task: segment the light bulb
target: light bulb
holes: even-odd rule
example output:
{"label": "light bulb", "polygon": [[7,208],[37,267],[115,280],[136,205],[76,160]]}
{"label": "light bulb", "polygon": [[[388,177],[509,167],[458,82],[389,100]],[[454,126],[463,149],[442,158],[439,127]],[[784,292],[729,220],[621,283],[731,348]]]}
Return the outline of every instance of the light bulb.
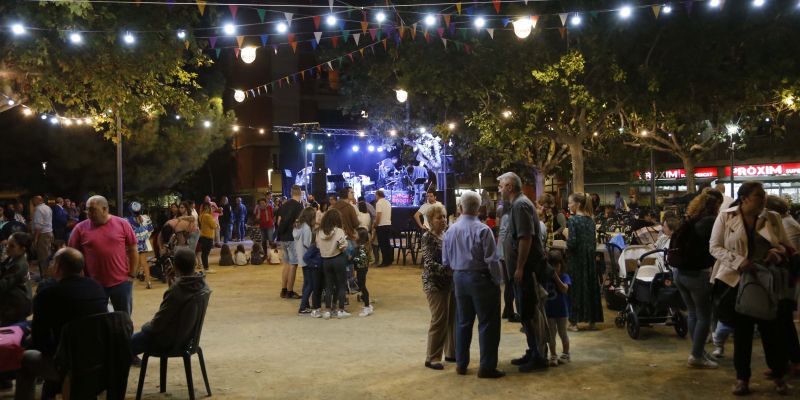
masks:
{"label": "light bulb", "polygon": [[397,89],[395,90],[396,94],[396,100],[401,103],[403,103],[407,100],[408,96],[408,92],[403,89]]}
{"label": "light bulb", "polygon": [[720,6],[721,5],[721,1],[719,0],[710,0],[709,5],[709,7],[715,8]]}
{"label": "light bulb", "polygon": [[276,28],[277,32],[282,33],[286,33],[288,29],[287,23],[281,22],[277,24]]}
{"label": "light bulb", "polygon": [[258,130],[259,134],[263,135],[265,132],[266,131],[262,128],[261,128]]}
{"label": "light bulb", "polygon": [[234,94],[234,98],[236,101],[241,103],[242,102],[245,100],[245,95],[244,91],[240,90],[235,90]]}
{"label": "light bulb", "polygon": [[177,35],[178,38],[181,39],[185,39],[186,37],[186,31],[184,30],[178,30]]}
{"label": "light bulb", "polygon": [[364,137],[365,135],[365,131],[361,130],[363,131],[359,131],[359,133],[358,131],[359,137]]}
{"label": "light bulb", "polygon": [[375,18],[378,23],[381,23],[385,21],[386,20],[386,16],[384,12],[380,11],[376,14]]}
{"label": "light bulb", "polygon": [[230,23],[226,23],[223,27],[223,30],[225,34],[230,36],[235,34],[236,32],[236,27],[234,24]]}
{"label": "light bulb", "polygon": [[448,129],[452,131],[453,130],[455,129],[456,125],[455,123],[449,123],[448,125]]}
{"label": "light bulb", "polygon": [[351,149],[354,152],[358,152],[359,150],[359,146],[357,145],[353,145]]}
{"label": "light bulb", "polygon": [[669,14],[672,12],[672,8],[670,4],[665,4],[662,9],[662,12],[665,14]]}
{"label": "light bulb", "polygon": [[15,101],[13,99],[9,99],[7,102],[8,105],[11,106],[15,105]]}
{"label": "light bulb", "polygon": [[50,123],[54,125],[56,125],[58,123],[58,119],[55,117],[51,117],[50,119]]}
{"label": "light bulb", "polygon": [[766,1],[767,0],[753,0],[753,6],[758,7],[760,7],[764,5]]}
{"label": "light bulb", "polygon": [[480,29],[484,27],[486,22],[484,18],[482,17],[477,17],[474,22],[475,27]]}
{"label": "light bulb", "polygon": [[384,150],[385,149],[381,146],[380,146],[375,149],[379,152],[383,152]]}
{"label": "light bulb", "polygon": [[621,18],[625,19],[629,18],[632,14],[633,11],[631,7],[629,6],[624,6],[619,10],[619,14]]}
{"label": "light bulb", "polygon": [[323,146],[322,145],[318,145],[317,148],[318,152],[319,151],[323,149]]}
{"label": "light bulb", "polygon": [[179,115],[175,115],[175,119],[178,120],[182,119],[181,118],[181,116]]}
{"label": "light bulb", "polygon": [[240,129],[240,127],[235,125],[232,128],[232,129],[234,132],[238,132]]}
{"label": "light bulb", "polygon": [[427,27],[428,26],[434,26],[436,23],[436,17],[433,15],[430,14],[425,17],[424,21]]}
{"label": "light bulb", "polygon": [[210,128],[211,126],[211,122],[206,120],[206,121],[203,122],[203,126],[206,128]]}
{"label": "light bulb", "polygon": [[580,15],[577,14],[573,16],[572,17],[570,20],[571,25],[575,26],[579,26],[582,22],[582,17],[581,19]]}
{"label": "light bulb", "polygon": [[64,125],[66,126],[70,126],[72,125],[72,121],[69,119],[65,119],[64,121]]}
{"label": "light bulb", "polygon": [[33,111],[28,108],[23,108],[23,110],[22,111],[25,116],[31,116]]}
{"label": "light bulb", "polygon": [[43,120],[46,120],[47,119],[47,115],[43,114],[39,117]]}
{"label": "light bulb", "polygon": [[336,25],[337,21],[337,18],[333,15],[328,15],[326,18],[326,24],[331,27]]}
{"label": "light bulb", "polygon": [[129,45],[131,45],[135,43],[135,37],[130,32],[126,32],[126,33],[123,38],[125,43]]}
{"label": "light bulb", "polygon": [[373,145],[369,145],[367,149],[368,149],[369,152],[373,152],[375,151],[375,147]]}
{"label": "light bulb", "polygon": [[73,32],[69,35],[69,39],[72,44],[76,44],[77,45],[82,43],[83,39],[81,34],[77,32]]}
{"label": "light bulb", "polygon": [[391,129],[389,132],[389,133],[391,136],[395,136],[397,135],[397,131],[395,129]]}
{"label": "light bulb", "polygon": [[92,119],[89,117],[88,117],[84,119],[84,121],[86,124],[90,124],[92,123]]}
{"label": "light bulb", "polygon": [[241,50],[240,56],[243,62],[247,64],[249,64],[255,61],[256,57],[256,53],[257,49],[254,47],[246,47]]}
{"label": "light bulb", "polygon": [[22,35],[26,33],[26,30],[24,26],[20,23],[15,23],[11,25],[11,27],[12,33],[17,36]]}
{"label": "light bulb", "polygon": [[513,24],[514,32],[517,37],[521,39],[527,38],[531,34],[532,28],[532,23],[530,17],[523,17],[514,21]]}
{"label": "light bulb", "polygon": [[313,145],[312,143],[308,143],[306,146],[307,151],[308,150],[312,150],[313,149]]}

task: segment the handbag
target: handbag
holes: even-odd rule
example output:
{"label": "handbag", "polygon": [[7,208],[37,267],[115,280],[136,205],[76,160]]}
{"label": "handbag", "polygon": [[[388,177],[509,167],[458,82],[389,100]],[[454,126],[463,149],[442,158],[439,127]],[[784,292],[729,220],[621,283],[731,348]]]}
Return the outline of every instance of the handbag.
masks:
{"label": "handbag", "polygon": [[0,372],[16,371],[21,368],[21,362],[24,350],[21,344],[23,337],[23,332],[21,328],[17,326],[8,326],[0,328]]}
{"label": "handbag", "polygon": [[736,312],[747,316],[764,320],[775,320],[778,306],[778,299],[776,295],[774,273],[770,268],[758,264],[754,264],[754,270],[741,274],[735,306]]}

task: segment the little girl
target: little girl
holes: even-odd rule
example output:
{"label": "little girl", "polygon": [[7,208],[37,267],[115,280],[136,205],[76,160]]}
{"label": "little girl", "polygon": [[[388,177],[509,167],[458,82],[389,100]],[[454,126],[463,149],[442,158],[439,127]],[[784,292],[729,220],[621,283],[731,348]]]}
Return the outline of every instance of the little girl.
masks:
{"label": "little girl", "polygon": [[254,243],[251,249],[250,263],[253,265],[262,265],[265,257],[260,243]]}
{"label": "little girl", "polygon": [[[571,285],[571,280],[565,269],[563,258],[561,252],[557,250],[551,250],[548,254],[548,260],[555,270],[552,279],[547,282],[546,285],[548,292],[548,299],[545,305],[545,311],[548,319],[550,356],[549,365],[554,366],[570,362],[569,343],[567,331],[567,320],[569,315],[570,301],[568,293]],[[562,349],[562,354],[557,357],[556,346],[556,331],[561,339]]]}
{"label": "little girl", "polygon": [[[342,228],[341,212],[332,208],[324,213],[315,241],[322,258],[323,273],[325,281],[325,302],[328,310],[322,314],[324,319],[329,319],[333,315],[339,318],[348,318],[351,314],[344,310],[346,291],[346,270],[348,261],[344,251],[347,247],[347,238]],[[336,312],[333,306],[334,288],[336,289],[336,296],[339,308]]]}
{"label": "little girl", "polygon": [[365,317],[373,314],[373,308],[370,304],[368,290],[366,286],[366,278],[370,262],[371,254],[369,250],[370,244],[370,238],[367,229],[360,227],[357,229],[358,237],[358,242],[353,257],[353,262],[356,272],[357,284],[360,291],[361,300],[364,302],[364,307],[359,314],[360,317]]}
{"label": "little girl", "polygon": [[248,264],[248,261],[244,245],[240,244],[239,244],[235,252],[234,257],[234,262],[236,266],[243,266]]}

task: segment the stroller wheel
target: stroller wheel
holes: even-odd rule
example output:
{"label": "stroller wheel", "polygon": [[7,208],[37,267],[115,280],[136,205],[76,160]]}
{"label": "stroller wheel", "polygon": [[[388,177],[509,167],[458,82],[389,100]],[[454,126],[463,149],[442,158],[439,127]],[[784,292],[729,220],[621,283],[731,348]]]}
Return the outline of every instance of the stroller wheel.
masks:
{"label": "stroller wheel", "polygon": [[627,332],[632,339],[638,339],[640,334],[640,325],[638,317],[635,312],[629,312],[627,316]]}
{"label": "stroller wheel", "polygon": [[674,328],[678,336],[682,338],[685,338],[688,332],[688,322],[686,317],[680,310],[675,310],[672,317],[674,325]]}

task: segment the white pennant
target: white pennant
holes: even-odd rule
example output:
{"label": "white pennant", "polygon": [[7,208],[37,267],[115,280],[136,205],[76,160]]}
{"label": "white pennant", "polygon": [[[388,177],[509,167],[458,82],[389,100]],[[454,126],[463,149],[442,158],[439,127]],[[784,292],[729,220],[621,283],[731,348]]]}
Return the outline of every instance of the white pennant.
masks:
{"label": "white pennant", "polygon": [[332,62],[330,61],[328,61],[327,64],[330,70],[333,70]]}
{"label": "white pennant", "polygon": [[314,32],[314,36],[316,40],[317,44],[319,44],[322,36],[322,32]]}
{"label": "white pennant", "polygon": [[492,28],[488,28],[486,29],[492,39],[494,38],[494,29]]}
{"label": "white pennant", "polygon": [[292,17],[293,17],[293,13],[291,13],[285,12],[285,17],[287,21],[288,26],[291,27]]}
{"label": "white pennant", "polygon": [[355,41],[355,44],[358,45],[359,43],[360,38],[361,34],[359,33],[355,33],[352,35]]}
{"label": "white pennant", "polygon": [[567,20],[568,14],[566,13],[560,13],[559,16],[561,20],[562,24],[562,26],[565,26]]}
{"label": "white pennant", "polygon": [[442,37],[441,39],[443,43],[445,50],[447,47],[447,39]]}
{"label": "white pennant", "polygon": [[332,14],[333,10],[333,6],[334,0],[329,0],[329,6]]}

